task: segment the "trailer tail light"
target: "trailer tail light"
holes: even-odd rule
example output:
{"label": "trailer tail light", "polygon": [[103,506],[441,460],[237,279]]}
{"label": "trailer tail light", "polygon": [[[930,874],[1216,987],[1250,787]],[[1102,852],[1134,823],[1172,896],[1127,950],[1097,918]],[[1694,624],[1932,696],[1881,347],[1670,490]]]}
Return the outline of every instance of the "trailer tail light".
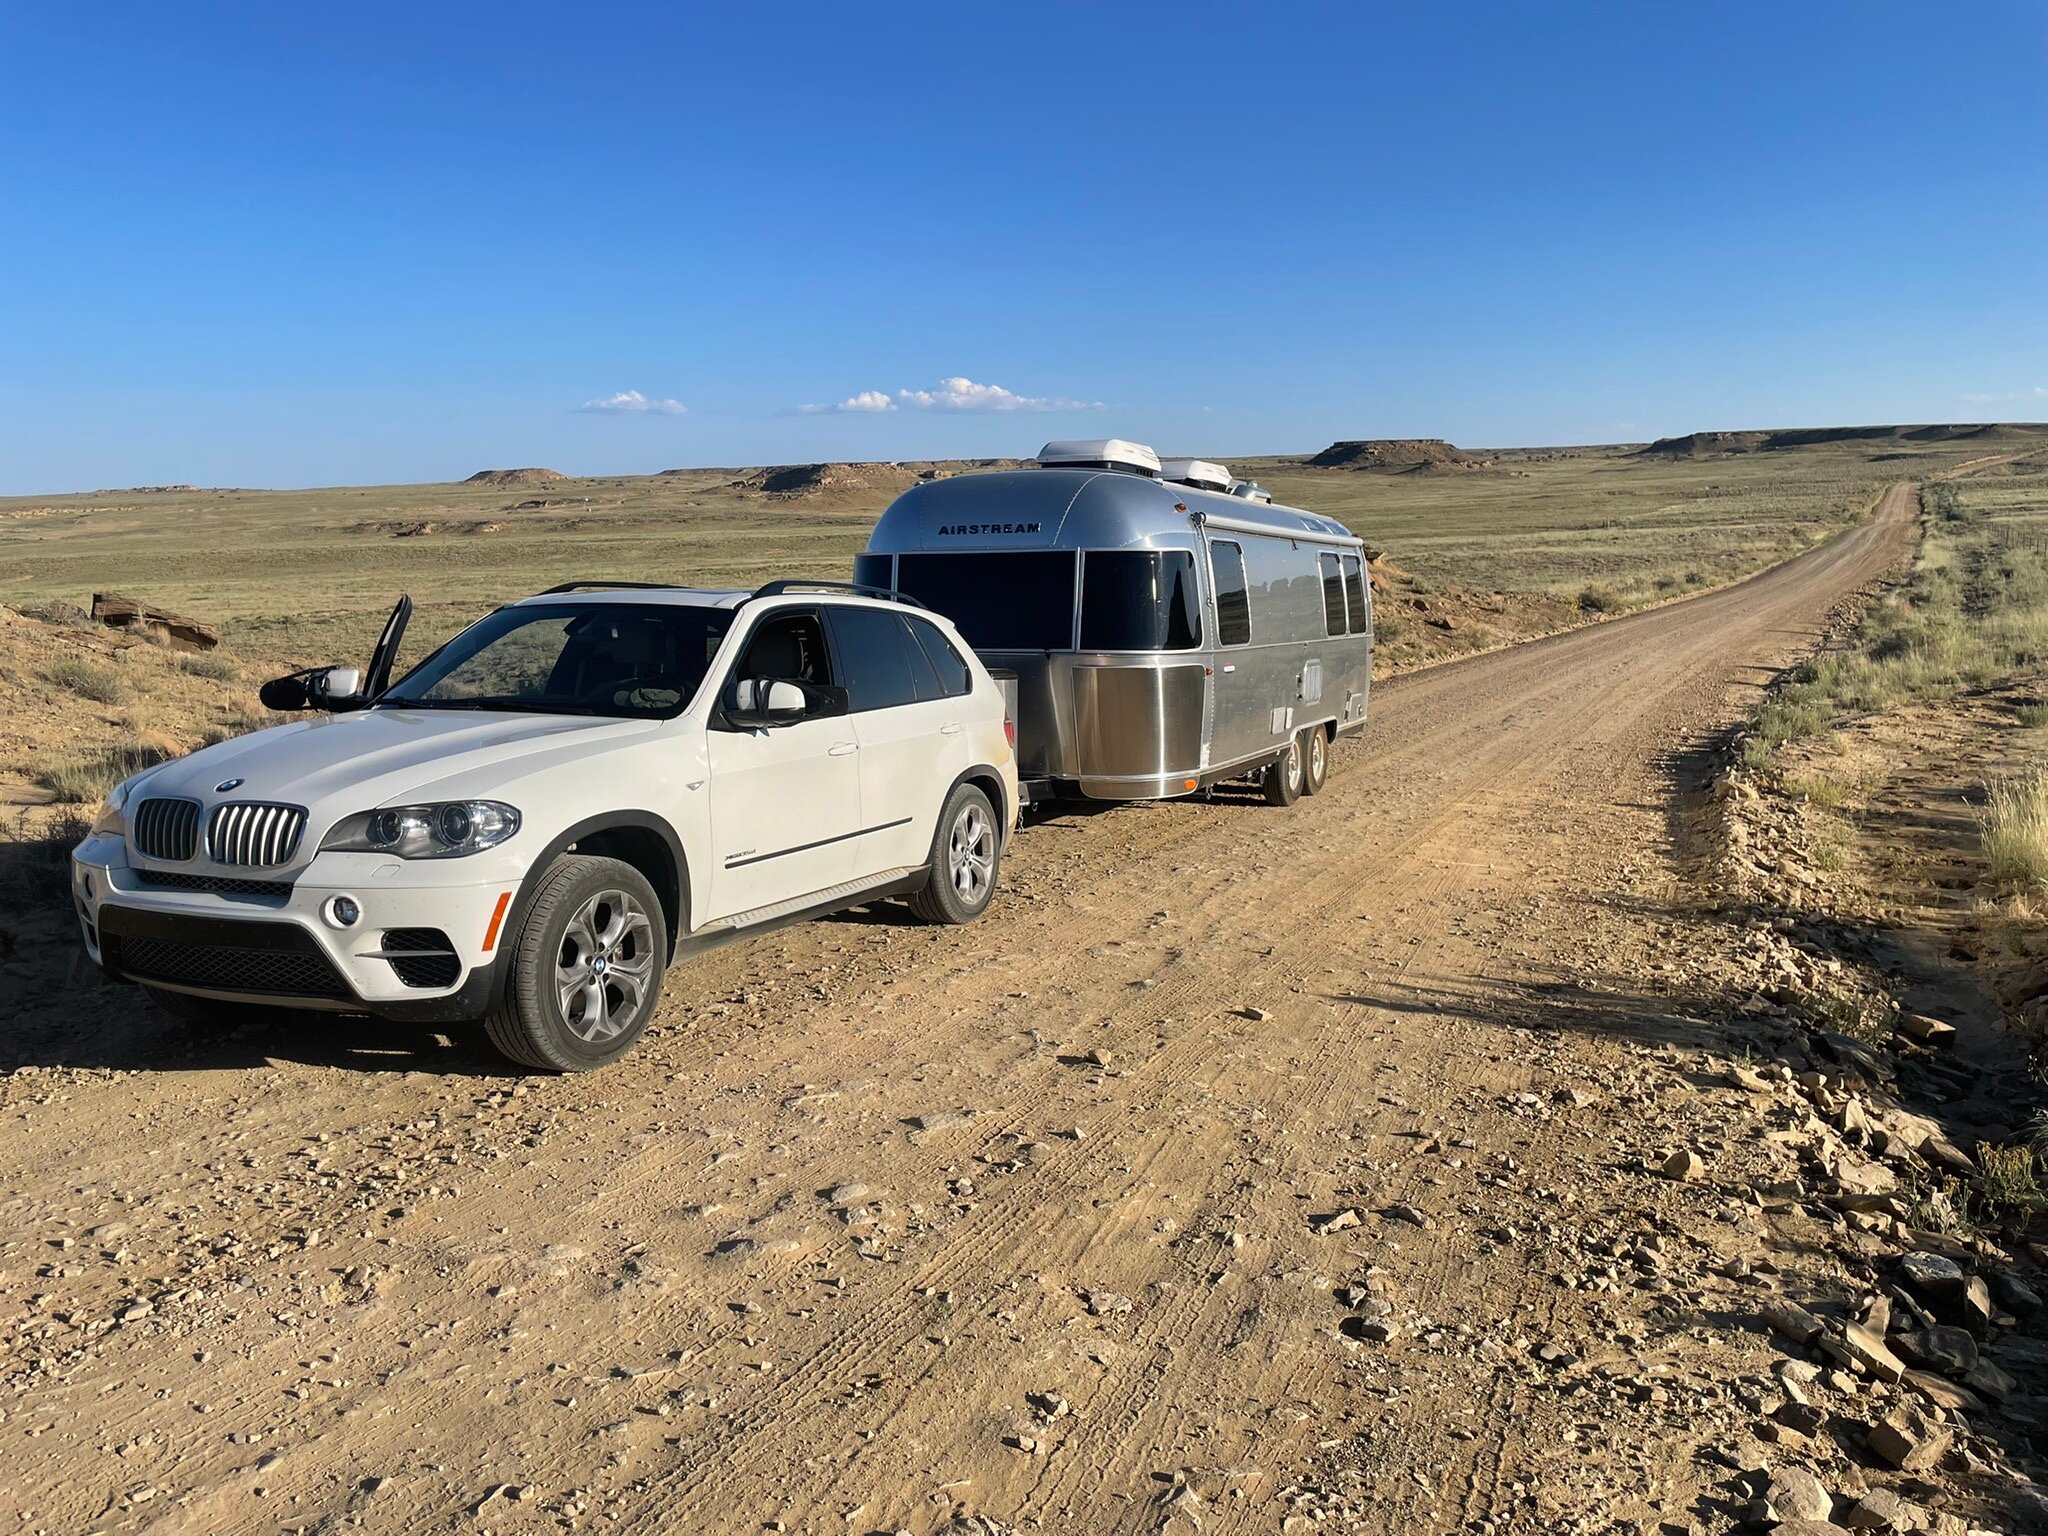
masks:
{"label": "trailer tail light", "polygon": [[1014,753],[1017,742],[1017,733],[1014,719],[1006,714],[1004,721],[1004,731],[1008,744]]}

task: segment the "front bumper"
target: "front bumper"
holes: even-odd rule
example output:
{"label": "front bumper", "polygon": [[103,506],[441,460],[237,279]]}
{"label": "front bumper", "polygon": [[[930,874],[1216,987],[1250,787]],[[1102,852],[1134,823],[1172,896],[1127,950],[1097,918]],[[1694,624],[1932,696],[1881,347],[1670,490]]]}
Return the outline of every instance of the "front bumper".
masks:
{"label": "front bumper", "polygon": [[[295,876],[264,891],[185,889],[152,882],[149,876],[190,879],[192,867],[137,868],[118,837],[89,838],[72,856],[72,894],[86,949],[114,977],[201,996],[432,1022],[478,1018],[489,1006],[498,970],[498,942],[520,879],[508,861],[472,871],[361,854],[319,853]],[[336,895],[352,898],[362,915],[346,929],[329,920],[329,904]],[[445,957],[421,960],[421,934],[443,935]]]}

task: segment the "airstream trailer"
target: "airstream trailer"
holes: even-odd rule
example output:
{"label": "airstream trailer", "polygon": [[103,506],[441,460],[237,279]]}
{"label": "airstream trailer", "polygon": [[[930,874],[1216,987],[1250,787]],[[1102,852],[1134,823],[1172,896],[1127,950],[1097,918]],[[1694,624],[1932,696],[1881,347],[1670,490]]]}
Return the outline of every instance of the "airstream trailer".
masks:
{"label": "airstream trailer", "polygon": [[856,581],[905,593],[948,617],[993,671],[1014,674],[1018,763],[1028,796],[1133,800],[1182,796],[1226,781],[1258,777],[1275,804],[1320,787],[1335,738],[1363,727],[1367,713],[1372,638],[1369,584],[1361,541],[1333,520],[1275,504],[1261,489],[1204,460],[1161,461],[1144,446],[1112,440],[1047,444],[1032,468],[967,474],[917,485],[889,505],[856,563]]}

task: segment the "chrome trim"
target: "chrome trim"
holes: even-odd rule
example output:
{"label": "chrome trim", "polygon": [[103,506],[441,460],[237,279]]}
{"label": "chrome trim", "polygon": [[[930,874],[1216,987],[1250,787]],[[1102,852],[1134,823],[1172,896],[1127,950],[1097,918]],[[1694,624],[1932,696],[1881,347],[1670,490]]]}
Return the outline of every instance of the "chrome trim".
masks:
{"label": "chrome trim", "polygon": [[188,861],[196,855],[203,807],[197,800],[180,797],[153,797],[140,802],[131,825],[131,842],[136,851],[150,858],[178,862]]}
{"label": "chrome trim", "polygon": [[206,840],[207,856],[222,866],[268,868],[286,864],[296,852],[306,824],[307,812],[303,807],[263,802],[231,802],[216,807],[208,824]]}

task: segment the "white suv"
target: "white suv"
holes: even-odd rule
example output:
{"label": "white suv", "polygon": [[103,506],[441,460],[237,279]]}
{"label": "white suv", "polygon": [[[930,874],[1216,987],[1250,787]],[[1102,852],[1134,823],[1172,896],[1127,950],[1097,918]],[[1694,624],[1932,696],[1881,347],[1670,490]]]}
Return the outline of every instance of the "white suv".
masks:
{"label": "white suv", "polygon": [[503,1053],[534,1069],[585,1070],[621,1056],[648,1023],[669,963],[743,934],[895,895],[931,922],[966,923],[987,907],[1020,799],[1004,694],[947,621],[904,600],[830,583],[776,583],[752,593],[577,583],[497,609],[385,687],[410,606],[402,600],[368,670],[320,668],[266,686],[266,704],[328,712],[207,748],[133,777],[116,789],[74,857],[72,887],[88,951],[114,977],[138,982],[170,1011],[199,1020],[281,1005],[449,1023],[481,1019]]}

